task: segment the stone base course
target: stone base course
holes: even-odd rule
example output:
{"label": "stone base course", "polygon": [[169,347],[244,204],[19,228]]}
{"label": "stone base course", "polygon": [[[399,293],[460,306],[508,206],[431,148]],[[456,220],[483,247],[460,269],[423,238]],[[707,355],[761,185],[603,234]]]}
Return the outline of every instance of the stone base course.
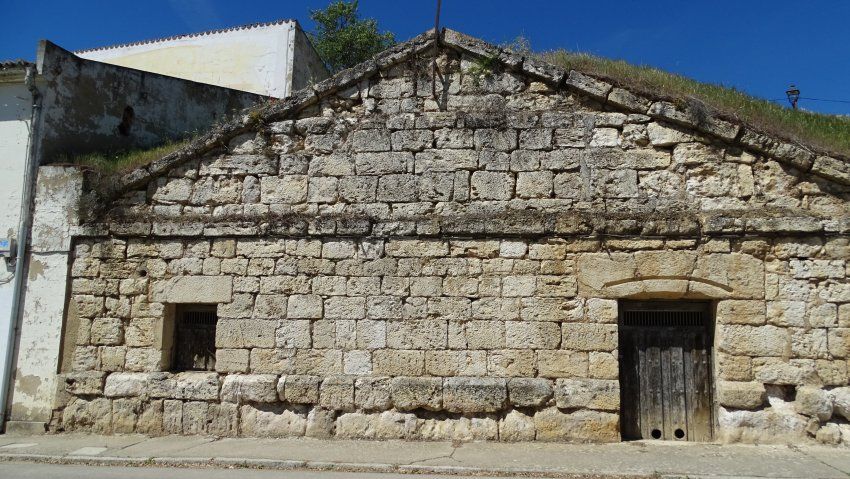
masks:
{"label": "stone base course", "polygon": [[[553,381],[533,379],[463,378],[354,377],[338,376],[322,379],[316,376],[226,375],[220,379],[216,374],[184,373],[173,375],[162,373],[114,373],[107,377],[104,393],[107,397],[70,399],[56,425],[59,430],[89,431],[97,433],[204,434],[219,436],[295,437],[433,440],[491,440],[514,441],[528,440],[609,442],[619,440],[618,415],[609,412],[617,390],[615,382],[587,380],[568,384],[558,381],[558,402],[552,398]],[[576,404],[562,405],[567,388],[569,395],[577,395]],[[209,397],[208,386],[218,390],[219,398]],[[72,384],[76,384],[75,374],[64,376]],[[162,395],[181,399],[155,399]]]}

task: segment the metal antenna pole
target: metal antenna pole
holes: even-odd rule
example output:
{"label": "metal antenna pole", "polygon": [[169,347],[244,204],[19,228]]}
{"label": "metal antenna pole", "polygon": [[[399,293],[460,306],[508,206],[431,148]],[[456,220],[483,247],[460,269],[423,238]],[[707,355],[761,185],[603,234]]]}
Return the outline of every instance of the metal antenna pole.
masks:
{"label": "metal antenna pole", "polygon": [[437,96],[436,91],[437,63],[437,58],[439,51],[440,35],[439,26],[441,7],[442,0],[437,0],[434,30],[434,55],[432,61],[432,97],[436,99]]}
{"label": "metal antenna pole", "polygon": [[439,33],[439,22],[440,18],[441,6],[442,1],[441,0],[437,0],[437,4],[435,22],[435,28],[434,26],[435,33]]}

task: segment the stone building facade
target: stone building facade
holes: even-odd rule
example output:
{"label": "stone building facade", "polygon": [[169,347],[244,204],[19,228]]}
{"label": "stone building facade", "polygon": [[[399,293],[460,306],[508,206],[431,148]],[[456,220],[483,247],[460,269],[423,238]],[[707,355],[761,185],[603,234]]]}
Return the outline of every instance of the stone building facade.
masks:
{"label": "stone building facade", "polygon": [[[191,147],[127,175],[104,208],[76,229],[62,381],[53,422],[55,430],[121,433],[532,441],[620,441],[625,413],[646,400],[621,386],[625,373],[635,368],[622,346],[625,307],[631,303],[705,305],[707,355],[685,368],[703,367],[708,387],[695,398],[707,405],[701,420],[709,432],[697,440],[850,442],[848,370],[850,355],[850,164],[762,134],[689,106],[641,96],[599,79],[518,56],[451,31],[425,34],[275,105],[267,106],[195,142]],[[214,345],[185,342],[208,336],[174,332],[187,324],[214,335]],[[189,348],[198,352],[187,368],[179,357]]]}

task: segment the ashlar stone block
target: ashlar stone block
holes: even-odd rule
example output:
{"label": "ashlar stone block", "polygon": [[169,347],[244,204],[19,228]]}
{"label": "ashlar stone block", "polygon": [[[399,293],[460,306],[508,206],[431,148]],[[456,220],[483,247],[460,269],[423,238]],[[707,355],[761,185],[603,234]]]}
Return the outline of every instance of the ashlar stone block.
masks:
{"label": "ashlar stone block", "polygon": [[396,408],[403,411],[419,409],[424,409],[436,411],[442,409],[443,380],[440,378],[418,377],[397,377],[392,379],[390,383],[391,393],[393,403]]}
{"label": "ashlar stone block", "polygon": [[279,377],[276,388],[279,400],[295,404],[316,404],[319,400],[319,390],[321,378],[317,376],[287,375]]}
{"label": "ashlar stone block", "polygon": [[512,198],[514,194],[515,181],[513,175],[509,173],[505,173],[485,171],[474,171],[471,176],[471,196],[473,199],[488,200],[508,200]]}
{"label": "ashlar stone block", "polygon": [[476,378],[454,377],[444,379],[443,405],[444,409],[451,412],[468,413],[491,412],[501,411],[507,402],[507,389],[506,380],[499,378]]}
{"label": "ashlar stone block", "polygon": [[558,379],[555,384],[554,395],[558,408],[571,409],[579,408],[606,411],[619,411],[620,401],[619,381],[615,380],[583,379]]}
{"label": "ashlar stone block", "polygon": [[319,404],[324,408],[331,410],[342,411],[354,411],[354,378],[346,376],[328,376],[322,382],[320,388]]}
{"label": "ashlar stone block", "polygon": [[252,402],[259,403],[272,403],[278,401],[277,390],[276,390],[278,379],[276,375],[251,375],[229,374],[223,379],[221,390],[221,400],[225,402],[236,403]]}

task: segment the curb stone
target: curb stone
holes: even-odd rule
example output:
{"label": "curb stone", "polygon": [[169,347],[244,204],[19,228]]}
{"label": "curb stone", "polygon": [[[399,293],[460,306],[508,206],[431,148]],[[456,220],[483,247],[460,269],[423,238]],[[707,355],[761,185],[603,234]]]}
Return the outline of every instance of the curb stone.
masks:
{"label": "curb stone", "polygon": [[[154,457],[141,458],[109,456],[97,457],[37,454],[0,454],[0,462],[24,462],[69,465],[142,467],[155,466],[180,468],[189,467],[230,468],[236,469],[303,470],[347,472],[401,473],[415,475],[435,474],[476,476],[493,475],[504,477],[545,477],[565,479],[655,479],[660,476],[653,474],[621,474],[573,473],[553,471],[538,468],[498,469],[457,466],[397,465],[382,463],[360,463],[259,459],[248,459],[221,457],[208,458]],[[678,479],[686,476],[673,475],[660,477],[664,479]]]}

